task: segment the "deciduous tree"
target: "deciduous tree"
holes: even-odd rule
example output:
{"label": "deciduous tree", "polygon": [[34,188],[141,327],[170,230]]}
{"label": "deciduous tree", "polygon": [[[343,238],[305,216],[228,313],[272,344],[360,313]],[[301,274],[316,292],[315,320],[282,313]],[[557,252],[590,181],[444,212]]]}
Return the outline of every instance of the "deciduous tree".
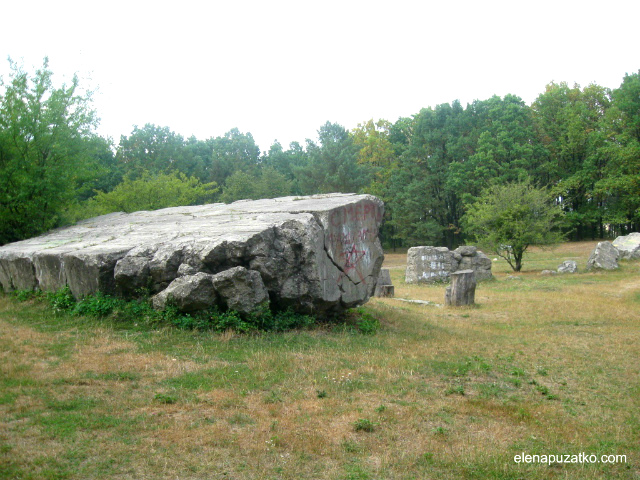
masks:
{"label": "deciduous tree", "polygon": [[505,259],[514,271],[521,271],[523,256],[529,247],[535,245],[548,245],[560,242],[564,237],[560,230],[563,223],[563,214],[559,206],[555,205],[551,196],[547,190],[534,187],[529,182],[494,185],[484,190],[475,203],[470,205],[464,217],[465,229],[475,240],[478,245]]}
{"label": "deciduous tree", "polygon": [[90,92],[82,91],[76,75],[70,83],[55,87],[46,57],[42,66],[32,75],[10,60],[11,72],[7,81],[0,84],[0,244],[25,238],[41,233],[57,225],[63,212],[77,194],[78,186],[90,176],[94,159],[97,117],[92,107]]}

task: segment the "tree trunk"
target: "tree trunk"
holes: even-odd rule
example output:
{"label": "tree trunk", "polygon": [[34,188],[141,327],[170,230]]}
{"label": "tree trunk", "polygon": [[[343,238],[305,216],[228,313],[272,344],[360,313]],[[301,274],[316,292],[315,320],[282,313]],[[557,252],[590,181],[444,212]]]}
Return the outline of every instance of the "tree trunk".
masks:
{"label": "tree trunk", "polygon": [[519,253],[514,253],[515,266],[514,271],[519,272],[521,271],[522,265],[523,252]]}
{"label": "tree trunk", "polygon": [[475,272],[472,270],[462,270],[451,273],[451,285],[447,287],[445,294],[445,305],[450,306],[456,306],[473,305],[475,302],[475,293],[476,283]]}

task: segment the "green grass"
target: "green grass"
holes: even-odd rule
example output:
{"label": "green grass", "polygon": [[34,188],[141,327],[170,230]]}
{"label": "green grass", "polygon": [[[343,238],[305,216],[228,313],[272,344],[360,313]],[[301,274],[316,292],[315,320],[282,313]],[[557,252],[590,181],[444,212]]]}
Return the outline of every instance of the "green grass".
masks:
{"label": "green grass", "polygon": [[[494,262],[495,281],[480,283],[476,293],[477,307],[460,309],[407,304],[394,299],[374,299],[344,325],[323,325],[282,332],[217,332],[211,329],[182,329],[170,322],[125,321],[116,308],[96,316],[95,304],[84,315],[67,308],[53,309],[42,296],[0,296],[0,478],[128,478],[445,479],[567,479],[640,479],[640,414],[640,315],[639,311],[640,263],[624,263],[619,271],[543,277],[538,272],[572,258],[584,264],[593,244],[585,243],[532,252],[517,283],[505,280],[510,273],[501,262]],[[627,455],[627,463],[584,465],[515,464],[515,454],[583,453]],[[417,287],[403,284],[402,255],[387,257],[398,296],[443,303],[445,285]]]}

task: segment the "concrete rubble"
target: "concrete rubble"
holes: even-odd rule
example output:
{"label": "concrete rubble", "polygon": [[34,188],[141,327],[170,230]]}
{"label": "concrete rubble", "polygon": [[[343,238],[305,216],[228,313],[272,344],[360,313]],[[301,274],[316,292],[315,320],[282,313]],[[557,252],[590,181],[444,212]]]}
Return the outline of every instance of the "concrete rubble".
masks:
{"label": "concrete rubble", "polygon": [[620,253],[619,260],[627,259],[631,260],[640,258],[640,232],[634,232],[624,236],[619,236],[611,243]]}
{"label": "concrete rubble", "polygon": [[184,311],[193,311],[214,306],[248,312],[267,302],[275,309],[291,308],[301,313],[330,314],[365,303],[373,295],[383,259],[378,233],[383,213],[383,203],[372,195],[329,194],[304,197],[295,197],[173,208],[128,214],[115,213],[87,220],[42,236],[0,247],[0,283],[5,291],[20,289],[36,289],[55,291],[67,285],[77,299],[98,291],[133,298],[145,291],[153,295],[154,306],[162,309],[169,301]]}
{"label": "concrete rubble", "polygon": [[375,297],[394,297],[395,291],[391,278],[389,269],[381,268],[380,272],[375,289],[374,294]]}
{"label": "concrete rubble", "polygon": [[613,246],[611,242],[604,241],[598,243],[587,261],[586,268],[587,271],[594,269],[601,270],[613,270],[619,268],[618,261],[620,254],[618,250]]}
{"label": "concrete rubble", "polygon": [[493,278],[491,270],[492,264],[491,260],[474,246],[462,246],[452,251],[445,247],[420,246],[410,248],[407,253],[407,264],[405,278],[405,283],[428,283],[449,281],[451,274],[457,271],[470,269],[474,271],[477,280],[485,280]]}
{"label": "concrete rubble", "polygon": [[557,267],[557,273],[561,274],[570,273],[577,273],[578,271],[578,266],[576,261],[572,260],[567,260]]}

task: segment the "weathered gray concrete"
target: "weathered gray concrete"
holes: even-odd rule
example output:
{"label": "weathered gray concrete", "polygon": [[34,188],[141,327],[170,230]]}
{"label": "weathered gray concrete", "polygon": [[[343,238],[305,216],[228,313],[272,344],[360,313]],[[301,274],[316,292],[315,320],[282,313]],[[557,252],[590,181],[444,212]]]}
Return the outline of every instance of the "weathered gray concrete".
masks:
{"label": "weathered gray concrete", "polygon": [[374,294],[375,297],[394,297],[394,288],[392,283],[389,269],[382,268],[378,277]]}
{"label": "weathered gray concrete", "polygon": [[[383,203],[373,195],[329,194],[306,197],[288,197],[275,199],[171,208],[148,212],[115,213],[83,221],[72,227],[56,230],[43,236],[0,247],[0,283],[5,291],[36,288],[52,291],[68,285],[77,298],[99,291],[130,297],[145,289],[157,295],[171,286],[175,296],[190,289],[199,292],[197,303],[208,303],[203,297],[213,284],[217,303],[231,304],[231,295],[221,296],[212,277],[201,277],[199,273],[214,276],[238,266],[260,275],[260,283],[252,272],[241,283],[254,285],[259,291],[261,282],[275,307],[320,314],[340,311],[366,302],[373,292],[383,258],[378,232],[383,213]],[[194,308],[185,294],[180,294],[186,311]],[[164,298],[161,294],[156,303],[161,306]]]}
{"label": "weathered gray concrete", "polygon": [[452,272],[450,276],[451,280],[451,285],[448,286],[445,291],[445,306],[463,306],[472,305],[475,303],[476,277],[475,272],[469,269]]}
{"label": "weathered gray concrete", "polygon": [[595,269],[610,270],[620,268],[617,261],[620,255],[618,250],[613,246],[611,242],[604,241],[598,243],[587,261],[586,269],[589,270]]}
{"label": "weathered gray concrete", "polygon": [[611,243],[620,253],[619,260],[628,259],[636,259],[640,258],[640,232],[634,232],[624,236],[619,236]]}
{"label": "weathered gray concrete", "polygon": [[476,280],[485,280],[493,278],[491,270],[492,266],[491,260],[474,246],[462,246],[453,251],[445,247],[421,246],[410,248],[407,253],[407,264],[405,278],[405,283],[428,283],[449,281],[451,274],[457,271],[469,269],[474,271]]}
{"label": "weathered gray concrete", "polygon": [[578,266],[576,261],[570,260],[566,260],[560,265],[559,265],[557,269],[557,273],[561,274],[570,273],[577,273],[578,271]]}
{"label": "weathered gray concrete", "polygon": [[409,248],[407,255],[407,265],[405,275],[405,283],[428,283],[448,281],[451,273],[457,270],[462,255],[453,252],[445,247],[422,246]]}
{"label": "weathered gray concrete", "polygon": [[493,278],[492,271],[492,262],[485,254],[474,246],[460,246],[453,252],[460,254],[461,258],[457,267],[457,271],[469,269],[474,271],[476,280],[488,280]]}

